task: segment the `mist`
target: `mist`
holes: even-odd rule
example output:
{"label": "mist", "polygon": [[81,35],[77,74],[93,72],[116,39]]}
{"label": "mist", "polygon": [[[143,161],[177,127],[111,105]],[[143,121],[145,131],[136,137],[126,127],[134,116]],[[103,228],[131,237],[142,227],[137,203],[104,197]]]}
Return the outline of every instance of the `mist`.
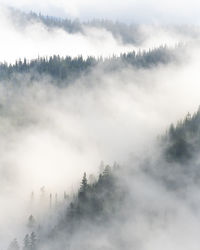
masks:
{"label": "mist", "polygon": [[83,55],[85,57],[89,55],[98,56],[108,56],[114,54],[118,54],[123,51],[128,51],[134,48],[130,46],[123,46],[120,41],[116,41],[110,33],[105,30],[92,28],[90,29],[85,29],[85,35],[79,33],[75,34],[69,34],[61,29],[57,29],[49,31],[43,24],[38,22],[30,23],[22,29],[14,25],[15,20],[12,21],[11,16],[13,15],[9,11],[4,8],[1,8],[1,54],[0,58],[1,62],[5,61],[9,63],[13,63],[19,58],[23,58],[25,57],[30,60],[39,56],[49,56],[53,54],[58,55],[64,56],[69,55],[74,57],[79,55]]}
{"label": "mist", "polygon": [[[2,152],[1,163],[1,181],[3,185],[1,189],[2,205],[5,209],[1,219],[1,226],[8,225],[10,238],[14,237],[15,227],[22,215],[23,207],[30,199],[31,192],[40,193],[40,188],[44,186],[48,192],[57,192],[62,197],[63,190],[69,192],[77,190],[83,172],[98,175],[100,160],[110,164],[116,161],[121,165],[129,165],[135,157],[140,157],[143,151],[149,152],[154,144],[157,136],[165,132],[170,123],[181,119],[188,112],[194,113],[199,105],[199,78],[198,63],[192,58],[189,62],[183,65],[172,64],[153,69],[126,69],[120,72],[103,74],[98,67],[89,75],[64,88],[60,88],[51,84],[48,77],[42,79],[38,82],[29,83],[30,79],[20,76],[22,83],[17,85],[11,82],[1,84],[1,148]],[[18,204],[19,212],[7,209],[8,207],[12,208],[14,204]],[[25,206],[26,216],[21,220],[25,222],[29,214],[26,206]],[[6,231],[2,229],[3,237]]]}
{"label": "mist", "polygon": [[[199,29],[194,28],[198,35],[180,32],[173,28],[165,28],[161,25],[152,25],[140,24],[139,31],[145,38],[141,44],[126,44],[119,38],[114,37],[112,33],[103,28],[85,27],[83,33],[70,34],[61,28],[50,29],[41,22],[30,22],[26,25],[20,26],[13,22],[8,9],[2,8],[1,13],[1,35],[0,62],[14,63],[17,59],[26,57],[30,61],[38,56],[65,55],[74,57],[81,55],[85,58],[90,56],[107,58],[125,52],[147,50],[165,44],[176,49],[176,44],[180,42],[186,44],[181,55],[177,53],[178,61],[146,68],[121,65],[120,70],[115,71],[107,70],[99,63],[85,74],[67,83],[63,82],[62,87],[58,85],[55,79],[47,74],[39,75],[36,79],[32,79],[32,73],[17,73],[14,78],[0,81],[0,147],[1,151],[0,166],[0,203],[1,207],[0,220],[0,247],[5,250],[12,239],[17,238],[21,243],[27,231],[27,219],[33,212],[37,221],[45,225],[43,230],[49,231],[58,223],[60,214],[64,213],[62,205],[56,210],[49,213],[49,195],[53,193],[53,201],[61,204],[64,192],[74,197],[78,191],[83,173],[98,177],[101,161],[112,166],[116,161],[120,166],[119,186],[125,188],[128,196],[113,219],[98,226],[94,223],[84,222],[71,239],[71,249],[80,249],[86,247],[90,249],[138,249],[145,250],[162,248],[167,249],[199,249],[199,205],[198,191],[199,185],[182,172],[180,163],[171,163],[166,161],[158,144],[158,136],[165,134],[171,123],[175,123],[183,119],[188,112],[193,113],[197,111],[200,99],[199,82],[199,61],[200,49],[198,43]],[[64,232],[58,230],[59,237],[54,241],[46,241],[43,249],[54,249],[66,241]],[[53,1],[48,8],[53,10],[53,14],[65,15],[66,5],[60,2],[58,6],[65,6],[62,12]],[[76,2],[76,6],[67,6],[70,15],[82,17],[78,10],[83,4]],[[168,187],[171,180],[186,184],[180,192],[179,187],[173,189]],[[194,159],[188,165],[192,172],[199,163],[199,158],[196,154]],[[27,8],[26,3],[20,0],[17,4],[10,2],[10,6]],[[41,199],[45,189],[46,203],[41,206]],[[35,205],[31,206],[31,192],[33,192]],[[46,6],[45,2],[37,8]],[[30,4],[32,10],[36,3]],[[47,222],[51,217],[51,223]]]}
{"label": "mist", "polygon": [[[97,57],[110,57],[114,55],[118,56],[122,53],[133,51],[140,51],[152,49],[164,45],[173,47],[180,43],[187,43],[200,38],[200,29],[197,27],[171,27],[163,26],[160,24],[143,24],[137,25],[136,33],[128,34],[132,40],[138,40],[138,42],[131,42],[130,38],[126,38],[123,34],[123,25],[121,32],[115,36],[114,35],[115,30],[112,32],[104,27],[100,27],[83,23],[80,24],[82,31],[78,31],[73,33],[69,33],[61,27],[57,27],[51,28],[44,24],[41,20],[35,19],[35,20],[27,18],[23,19],[23,12],[17,15],[17,12],[2,5],[0,5],[0,20],[1,38],[0,61],[13,64],[16,60],[25,58],[29,60],[39,57],[48,57],[52,55],[68,56],[75,57],[82,55],[85,59],[89,56]],[[125,43],[124,39],[129,41]],[[114,29],[118,27],[113,27]]]}
{"label": "mist", "polygon": [[176,2],[172,1],[145,0],[140,1],[134,0],[127,0],[122,2],[119,0],[113,0],[109,2],[105,1],[94,0],[96,1],[86,0],[82,1],[78,0],[69,3],[63,0],[53,1],[55,0],[43,0],[45,1],[31,0],[27,1],[23,0],[13,1],[15,0],[1,0],[1,3],[5,5],[21,9],[28,11],[32,10],[36,12],[42,12],[45,14],[61,17],[79,18],[82,20],[86,20],[94,18],[99,18],[117,20],[123,21],[129,23],[134,23],[132,22],[150,24],[154,23],[173,24],[191,24],[198,25],[200,20],[199,19],[198,11],[200,7],[196,0],[189,1],[187,0],[183,1],[177,0]]}

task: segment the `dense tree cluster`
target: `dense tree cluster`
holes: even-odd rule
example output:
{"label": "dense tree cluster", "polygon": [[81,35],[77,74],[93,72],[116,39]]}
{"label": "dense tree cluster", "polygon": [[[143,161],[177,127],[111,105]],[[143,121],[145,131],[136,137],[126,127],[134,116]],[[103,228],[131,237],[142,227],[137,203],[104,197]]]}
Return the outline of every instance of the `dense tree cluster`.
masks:
{"label": "dense tree cluster", "polygon": [[91,57],[88,57],[85,61],[81,56],[73,59],[70,57],[61,58],[60,56],[51,56],[53,57],[45,58],[40,58],[33,60],[32,59],[29,63],[25,58],[23,61],[21,59],[19,60],[13,65],[5,63],[0,64],[0,80],[4,80],[13,78],[18,73],[31,73],[33,78],[37,78],[37,74],[41,75],[44,74],[49,75],[55,79],[59,81],[66,79],[78,78],[82,72],[86,72],[89,68],[95,65],[95,59]]}
{"label": "dense tree cluster", "polygon": [[[65,249],[70,249],[70,241],[79,231],[83,232],[87,230],[87,226],[96,225],[97,227],[108,226],[113,222],[113,218],[119,218],[123,221],[123,206],[129,198],[127,188],[124,186],[120,175],[121,171],[117,163],[111,168],[109,165],[105,166],[102,164],[102,169],[97,179],[93,175],[88,178],[86,173],[84,173],[77,194],[70,197],[64,192],[63,202],[57,204],[54,211],[56,216],[59,215],[53,228],[48,229],[39,224],[31,214],[28,219],[28,228],[29,232],[25,235],[21,248],[16,238],[9,245],[8,250],[33,250],[42,249],[47,244],[51,245],[53,250],[54,248]],[[194,182],[200,178],[199,167],[194,163],[185,165],[198,154],[200,150],[200,109],[192,116],[188,113],[186,117],[175,126],[172,124],[164,136],[162,136],[160,141],[164,149],[163,153],[170,165],[166,165],[162,163],[165,169],[163,175],[163,169],[159,164],[159,160],[152,169],[150,164],[145,163],[148,172],[151,176],[155,177],[161,181],[171,190],[182,191],[188,180]],[[52,193],[50,197],[49,209],[52,210]],[[173,162],[177,162],[182,168],[178,169],[176,163],[174,166]],[[50,215],[49,220],[53,219],[53,214]],[[58,244],[59,241],[59,247],[51,244]],[[59,206],[63,208],[61,210],[57,209]],[[176,179],[178,175],[181,179]],[[41,191],[44,192],[44,187]],[[120,210],[120,217],[118,213]],[[172,173],[176,173],[174,176]],[[57,200],[57,194],[55,199]]]}
{"label": "dense tree cluster", "polygon": [[28,61],[27,59],[17,61],[13,64],[1,63],[0,66],[0,81],[4,80],[11,79],[15,78],[16,74],[23,74],[30,73],[33,80],[40,75],[49,75],[54,79],[59,82],[68,81],[79,78],[82,74],[86,74],[96,66],[98,65],[103,68],[105,72],[114,71],[124,68],[129,67],[146,68],[155,66],[161,64],[166,64],[172,62],[176,60],[176,50],[169,49],[165,45],[158,48],[151,50],[147,52],[145,51],[137,53],[136,52],[124,53],[119,56],[120,57],[115,56],[108,58],[100,58],[96,59],[93,57],[89,57],[85,59],[81,56],[74,58],[68,56],[62,57],[54,55],[47,58],[40,57],[36,59]]}
{"label": "dense tree cluster", "polygon": [[194,155],[198,153],[200,150],[200,109],[192,116],[188,113],[187,115],[183,121],[179,121],[176,126],[172,124],[168,130],[166,135],[162,137],[162,143],[164,143],[165,151],[166,156],[169,161],[177,161],[181,163],[185,163],[189,161],[188,160],[192,159]]}
{"label": "dense tree cluster", "polygon": [[104,213],[109,211],[109,213],[113,213],[115,209],[116,202],[121,200],[121,192],[117,186],[117,184],[114,173],[113,175],[110,166],[106,166],[103,172],[99,176],[98,180],[94,183],[88,184],[87,178],[85,172],[84,174],[78,194],[77,198],[71,203],[70,208],[73,207],[73,210],[69,209],[70,214],[74,213],[75,217],[80,216],[89,217],[94,219],[98,216],[100,216]]}
{"label": "dense tree cluster", "polygon": [[[97,180],[95,180],[95,177],[90,176],[90,183],[85,172],[81,181],[80,187],[76,195],[71,199],[70,203],[63,202],[61,205],[65,207],[63,212],[55,227],[51,230],[44,234],[43,230],[42,225],[36,225],[34,217],[31,215],[28,219],[28,228],[30,233],[26,234],[23,241],[22,247],[21,249],[17,239],[14,239],[9,246],[7,250],[33,250],[40,249],[46,241],[50,241],[57,238],[59,235],[60,231],[65,232],[67,240],[70,237],[86,222],[92,221],[92,223],[108,223],[111,218],[115,215],[122,205],[125,198],[125,190],[119,186],[117,179],[117,172],[119,171],[119,167],[116,163],[112,168],[108,165],[104,167]],[[64,201],[67,194],[64,192]],[[32,232],[33,228],[36,232]],[[31,222],[31,228],[29,225]],[[34,226],[32,225],[34,221]],[[55,210],[57,212],[59,211]]]}
{"label": "dense tree cluster", "polygon": [[184,120],[183,121],[179,121],[176,126],[172,124],[167,132],[165,136],[162,137],[162,142],[164,146],[165,150],[166,151],[164,151],[168,161],[176,161],[182,163],[188,163],[188,161],[194,157],[200,150],[200,109],[198,109],[198,111],[192,115],[188,113]]}

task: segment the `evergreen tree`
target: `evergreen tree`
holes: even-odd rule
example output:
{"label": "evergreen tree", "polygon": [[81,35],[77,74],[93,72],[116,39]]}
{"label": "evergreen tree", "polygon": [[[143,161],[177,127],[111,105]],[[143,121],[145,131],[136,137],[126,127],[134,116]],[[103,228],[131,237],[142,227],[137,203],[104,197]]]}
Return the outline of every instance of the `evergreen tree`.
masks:
{"label": "evergreen tree", "polygon": [[133,50],[133,52],[121,54],[119,57],[114,56],[103,60],[101,58],[97,59],[90,57],[85,59],[81,56],[74,58],[68,56],[64,57],[56,56],[51,56],[48,58],[39,57],[30,61],[18,59],[13,65],[9,65],[6,63],[0,63],[0,81],[2,80],[11,79],[16,80],[16,73],[31,73],[31,80],[37,80],[42,75],[49,75],[59,84],[67,83],[84,75],[91,71],[96,65],[101,65],[105,72],[114,71],[121,69],[123,67],[131,66],[139,68],[147,68],[161,64],[166,64],[172,61],[177,61],[176,54],[177,48],[173,50],[162,46],[158,48],[147,52],[139,52],[136,54]]}
{"label": "evergreen tree", "polygon": [[86,173],[84,173],[81,183],[80,191],[81,193],[85,193],[88,187],[88,185]]}
{"label": "evergreen tree", "polygon": [[86,175],[86,173],[84,173],[81,183],[80,189],[78,194],[79,202],[76,208],[78,214],[79,214],[83,211],[81,211],[82,209],[83,203],[86,203],[87,197],[86,193],[88,189],[89,186],[88,183]]}

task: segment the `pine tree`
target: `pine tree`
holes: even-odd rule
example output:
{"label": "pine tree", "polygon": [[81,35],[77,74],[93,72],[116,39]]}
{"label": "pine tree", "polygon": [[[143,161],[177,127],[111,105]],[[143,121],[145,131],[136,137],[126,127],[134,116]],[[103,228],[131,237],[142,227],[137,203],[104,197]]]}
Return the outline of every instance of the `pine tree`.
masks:
{"label": "pine tree", "polygon": [[86,193],[88,189],[88,184],[87,180],[86,173],[84,173],[81,183],[81,184],[78,196],[79,200],[81,203],[85,203],[86,201]]}
{"label": "pine tree", "polygon": [[80,192],[86,193],[84,192],[86,191],[88,187],[87,176],[86,178],[86,174],[85,171],[81,182]]}

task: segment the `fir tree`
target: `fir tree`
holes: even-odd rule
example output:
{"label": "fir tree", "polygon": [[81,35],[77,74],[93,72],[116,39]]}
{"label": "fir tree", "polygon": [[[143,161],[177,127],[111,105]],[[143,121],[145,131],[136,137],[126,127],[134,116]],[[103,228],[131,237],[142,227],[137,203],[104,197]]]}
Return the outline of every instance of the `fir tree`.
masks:
{"label": "fir tree", "polygon": [[81,183],[80,191],[81,193],[85,193],[88,187],[87,176],[86,178],[86,173],[84,173]]}

